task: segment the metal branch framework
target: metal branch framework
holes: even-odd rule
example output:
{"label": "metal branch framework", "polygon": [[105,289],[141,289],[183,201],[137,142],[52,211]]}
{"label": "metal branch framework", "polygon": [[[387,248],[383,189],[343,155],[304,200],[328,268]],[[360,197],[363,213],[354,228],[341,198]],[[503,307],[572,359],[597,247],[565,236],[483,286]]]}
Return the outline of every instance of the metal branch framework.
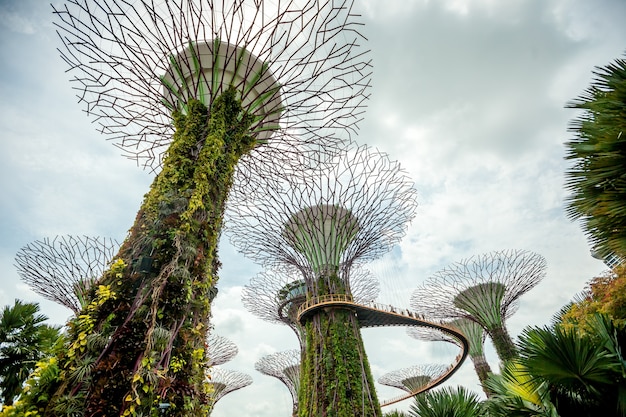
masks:
{"label": "metal branch framework", "polygon": [[23,281],[31,287],[36,293],[49,300],[53,301],[70,309],[78,315],[85,303],[89,291],[94,283],[102,274],[119,248],[119,244],[111,238],[65,235],[35,241],[23,247],[17,252],[15,259],[17,271]]}
{"label": "metal branch framework", "polygon": [[[307,156],[301,156],[292,175],[278,178],[270,172],[261,179],[251,180],[231,193],[226,213],[228,233],[234,246],[247,256],[265,265],[291,265],[301,270],[305,275],[318,274],[328,265],[348,269],[356,262],[363,262],[377,258],[389,250],[404,235],[408,222],[413,218],[416,207],[416,192],[410,179],[396,161],[391,161],[387,155],[368,147],[351,144],[326,161],[306,160]],[[309,169],[301,169],[309,163]]]}
{"label": "metal branch framework", "polygon": [[285,142],[328,144],[354,133],[363,114],[370,87],[371,63],[364,37],[359,33],[361,22],[353,10],[353,0],[293,0],[281,1],[237,0],[233,1],[205,0],[132,1],[122,0],[69,0],[61,7],[55,9],[57,31],[64,45],[61,54],[68,67],[77,95],[85,110],[117,146],[144,165],[156,168],[169,145],[173,131],[171,112],[176,108],[184,110],[189,97],[200,99],[210,108],[213,100],[231,84],[238,90],[245,110],[257,116],[251,130],[271,144]]}
{"label": "metal branch framework", "polygon": [[504,323],[516,310],[518,299],[541,281],[546,274],[546,259],[540,255],[526,250],[505,250],[487,253],[457,262],[437,272],[422,285],[415,290],[411,299],[411,307],[419,313],[441,319],[458,319],[465,318],[479,323],[490,336],[502,361],[515,355],[515,348]]}
{"label": "metal branch framework", "polygon": [[219,368],[213,368],[210,374],[210,378],[207,383],[212,389],[209,394],[209,402],[211,412],[214,408],[216,403],[226,395],[232,392],[249,386],[253,381],[249,375],[241,372]]}
{"label": "metal branch framework", "polygon": [[390,372],[377,379],[380,384],[395,387],[410,392],[414,392],[419,390],[427,385],[434,380],[446,373],[447,367],[443,365],[435,364],[427,364],[423,365],[419,365]]}
{"label": "metal branch framework", "polygon": [[[265,321],[288,325],[293,329],[302,344],[302,329],[296,318],[297,311],[302,302],[306,300],[306,289],[301,272],[294,268],[274,268],[258,274],[242,289],[242,301],[247,310]],[[368,271],[362,268],[355,268],[350,273],[350,285],[353,298],[358,302],[370,302],[376,299],[380,291],[379,281]]]}
{"label": "metal branch framework", "polygon": [[207,343],[208,347],[207,352],[208,359],[207,366],[211,367],[221,365],[229,361],[237,355],[238,349],[236,345],[230,340],[222,336],[217,335],[211,332],[207,338]]}
{"label": "metal branch framework", "polygon": [[301,354],[299,350],[290,350],[279,352],[262,357],[255,365],[255,369],[263,374],[277,378],[287,387],[292,397],[293,403],[293,415],[296,416],[298,408],[298,399],[300,387],[301,361]]}

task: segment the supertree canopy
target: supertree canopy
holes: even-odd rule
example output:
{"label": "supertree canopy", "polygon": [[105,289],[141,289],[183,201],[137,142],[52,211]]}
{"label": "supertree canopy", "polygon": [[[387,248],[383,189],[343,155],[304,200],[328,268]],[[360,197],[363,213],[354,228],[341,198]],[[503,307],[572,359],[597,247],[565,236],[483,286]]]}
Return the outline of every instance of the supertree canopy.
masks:
{"label": "supertree canopy", "polygon": [[[295,171],[294,175],[265,182],[266,186],[253,180],[233,192],[229,201],[229,231],[232,243],[245,254],[266,265],[289,265],[299,270],[305,285],[307,300],[335,295],[352,298],[350,268],[387,252],[400,239],[415,210],[415,192],[411,182],[396,163],[390,161],[387,156],[365,147],[347,146],[345,150],[323,161],[313,160],[306,170]],[[382,416],[355,313],[350,309],[329,306],[319,310],[302,321],[305,336],[299,404],[299,416],[342,415]],[[305,161],[296,166],[307,166]]]}
{"label": "supertree canopy", "polygon": [[[490,395],[484,384],[487,377],[492,372],[484,353],[484,345],[486,333],[482,326],[474,321],[464,318],[460,318],[446,322],[447,326],[457,329],[466,336],[469,343],[469,347],[468,356],[471,358],[474,368],[486,394]],[[436,329],[427,327],[411,327],[407,329],[408,335],[419,340],[442,341],[454,344],[461,347],[458,340]]]}
{"label": "supertree canopy", "polygon": [[[62,371],[50,384],[34,383],[31,399],[46,398],[45,404],[24,403],[23,407],[37,407],[48,413],[82,413],[89,416],[150,414],[156,412],[155,403],[169,403],[169,416],[205,415],[210,405],[205,379],[207,365],[206,336],[209,329],[210,304],[216,293],[220,264],[217,251],[225,203],[237,170],[242,179],[270,168],[279,174],[284,156],[304,149],[290,146],[309,144],[315,149],[331,147],[355,129],[368,94],[370,63],[350,0],[337,2],[317,0],[216,2],[208,0],[135,1],[127,0],[69,0],[54,10],[58,32],[64,47],[61,52],[85,110],[116,144],[145,165],[160,170],[145,198],[120,250],[97,283],[96,291],[76,319],[69,323],[67,345],[54,364]],[[168,338],[156,344],[155,334]]]}
{"label": "supertree canopy", "polygon": [[58,31],[64,45],[62,56],[70,69],[79,100],[105,133],[122,149],[148,166],[158,164],[170,145],[175,127],[170,114],[176,109],[186,112],[189,99],[198,99],[210,108],[217,97],[231,85],[235,88],[244,112],[255,115],[248,129],[270,145],[284,140],[320,144],[334,136],[338,139],[353,132],[364,111],[364,102],[369,94],[371,63],[351,0],[328,1],[316,0],[259,1],[255,0],[218,1],[206,0],[130,1],[124,0],[68,0],[64,6],[56,9]]}
{"label": "supertree canopy", "polygon": [[279,352],[262,357],[255,365],[255,369],[263,374],[277,378],[288,388],[293,400],[293,416],[298,416],[298,399],[300,387],[301,363],[301,356],[299,350],[290,350]]}
{"label": "supertree canopy", "polygon": [[237,355],[238,349],[234,343],[225,337],[210,333],[207,339],[208,348],[207,353],[208,358],[207,365],[209,367],[221,365],[229,361]]}
{"label": "supertree canopy", "polygon": [[417,392],[424,389],[433,381],[442,376],[446,373],[446,366],[435,364],[426,364],[424,365],[419,365],[390,372],[379,378],[378,381],[381,384],[398,388],[411,393]]}
{"label": "supertree canopy", "polygon": [[236,371],[219,368],[213,368],[210,379],[206,382],[209,387],[209,407],[208,416],[213,410],[216,403],[226,395],[234,391],[244,388],[253,382],[251,377],[247,374]]}
{"label": "supertree canopy", "polygon": [[539,283],[545,275],[546,261],[540,254],[522,250],[505,250],[487,253],[454,263],[436,273],[414,291],[411,300],[411,307],[419,313],[442,319],[459,319],[463,318],[475,321],[483,327],[493,342],[499,357],[503,362],[513,358],[518,354],[504,322],[515,312],[519,298]]}
{"label": "supertree canopy", "polygon": [[[262,272],[252,278],[242,291],[242,301],[247,310],[262,319],[271,322],[287,325],[292,328],[298,337],[302,347],[303,345],[303,335],[301,326],[297,321],[297,310],[306,299],[306,285],[299,271],[292,267],[276,267],[266,271]],[[379,282],[366,270],[362,268],[356,268],[351,271],[350,281],[352,296],[356,302],[370,302],[378,296],[380,289]]]}
{"label": "supertree canopy", "polygon": [[21,279],[26,283],[38,294],[45,298],[71,309],[75,314],[79,314],[88,299],[88,292],[93,289],[93,283],[100,277],[119,248],[119,243],[110,238],[64,235],[35,241],[21,248],[17,253],[15,259],[17,271]]}

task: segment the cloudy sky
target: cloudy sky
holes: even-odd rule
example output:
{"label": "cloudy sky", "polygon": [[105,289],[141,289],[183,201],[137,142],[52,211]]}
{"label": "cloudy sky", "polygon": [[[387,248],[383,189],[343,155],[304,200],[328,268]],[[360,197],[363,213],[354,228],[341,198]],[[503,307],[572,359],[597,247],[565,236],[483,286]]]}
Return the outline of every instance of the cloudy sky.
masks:
{"label": "cloudy sky", "polygon": [[[593,66],[604,66],[626,52],[626,3],[621,0],[384,0],[357,0],[356,11],[362,14],[374,62],[372,97],[357,141],[377,147],[401,163],[414,179],[419,201],[417,215],[401,244],[387,257],[371,267],[382,283],[381,301],[407,307],[410,291],[447,264],[476,254],[505,249],[526,249],[542,254],[549,264],[545,280],[520,300],[520,309],[507,323],[514,337],[527,325],[545,325],[556,311],[584,287],[585,282],[606,268],[592,256],[579,226],[564,217],[564,143],[570,136],[566,125],[577,114],[563,105],[580,94],[591,83]],[[68,234],[124,238],[152,178],[98,134],[79,106],[56,48],[61,45],[54,30],[50,5],[39,0],[0,0],[0,265],[0,305],[12,304],[15,298],[39,302],[52,323],[63,324],[71,312],[39,297],[20,282],[13,263],[16,251],[33,240]],[[261,269],[223,242],[220,290],[214,309],[215,332],[237,343],[240,355],[223,367],[251,374],[255,384],[227,396],[216,406],[215,417],[238,415],[257,417],[289,415],[291,403],[288,391],[276,380],[254,371],[254,363],[263,355],[297,347],[295,338],[289,329],[257,320],[244,309],[239,298],[242,286]],[[448,363],[456,354],[454,347],[409,339],[403,329],[368,329],[363,332],[375,379],[392,370],[425,363]],[[461,384],[480,391],[469,361],[449,384]],[[381,400],[400,394],[395,388],[378,387]],[[491,366],[498,367],[492,348],[488,349]],[[409,401],[397,405],[407,409]]]}

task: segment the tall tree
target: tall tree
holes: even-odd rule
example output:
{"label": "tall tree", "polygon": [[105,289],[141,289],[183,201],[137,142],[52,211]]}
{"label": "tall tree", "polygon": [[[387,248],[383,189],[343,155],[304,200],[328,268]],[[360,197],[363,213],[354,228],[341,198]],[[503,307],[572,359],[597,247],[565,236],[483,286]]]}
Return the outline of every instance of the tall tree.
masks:
{"label": "tall tree", "polygon": [[39,305],[35,303],[25,303],[16,299],[13,306],[5,306],[0,317],[0,398],[4,404],[11,405],[20,392],[25,381],[33,370],[37,362],[52,351],[52,347],[59,337],[59,329],[44,324],[48,317],[39,313]]}
{"label": "tall tree", "polygon": [[594,73],[595,77],[590,87],[576,99],[567,105],[570,108],[582,110],[582,114],[571,123],[571,130],[576,136],[566,143],[567,153],[565,158],[573,161],[573,165],[566,173],[566,189],[572,193],[567,200],[567,213],[571,219],[582,221],[583,229],[590,240],[595,250],[600,256],[605,257],[613,253],[622,256],[626,255],[626,213],[624,209],[626,201],[626,136],[624,132],[626,125],[626,60],[618,59],[605,67],[597,67]]}

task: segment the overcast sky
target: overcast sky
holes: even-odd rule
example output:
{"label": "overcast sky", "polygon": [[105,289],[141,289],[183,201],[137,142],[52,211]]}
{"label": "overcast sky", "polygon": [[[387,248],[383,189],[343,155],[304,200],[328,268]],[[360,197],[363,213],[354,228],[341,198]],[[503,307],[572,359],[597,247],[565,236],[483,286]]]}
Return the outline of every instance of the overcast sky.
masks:
{"label": "overcast sky", "polygon": [[[520,300],[520,309],[507,323],[514,337],[527,325],[543,325],[592,278],[606,269],[602,262],[592,258],[579,225],[568,220],[564,213],[564,142],[571,136],[566,125],[577,113],[563,107],[590,85],[593,67],[608,64],[626,52],[626,2],[620,0],[356,0],[356,11],[362,14],[374,62],[372,97],[357,142],[375,146],[400,162],[414,180],[420,205],[404,239],[384,260],[371,267],[382,283],[381,301],[406,307],[412,290],[438,270],[455,261],[494,250],[525,249],[542,254],[549,264],[545,280]],[[39,0],[0,0],[0,269],[2,273],[0,305],[12,304],[15,298],[39,302],[52,323],[63,324],[72,312],[39,297],[21,283],[14,267],[15,252],[33,240],[67,234],[124,238],[153,176],[120,155],[120,151],[98,134],[76,99],[56,48],[61,45],[54,30],[50,4]],[[238,344],[240,355],[222,367],[247,373],[255,379],[252,386],[230,394],[218,403],[213,416],[290,416],[291,398],[282,383],[254,371],[254,363],[263,355],[297,347],[297,340],[290,329],[258,320],[244,309],[239,298],[242,286],[261,269],[223,242],[220,256],[224,265],[213,311],[214,331]],[[396,369],[427,363],[450,363],[457,352],[451,345],[411,340],[402,329],[365,329],[363,333],[375,379]],[[448,385],[462,384],[477,392],[481,391],[469,360]],[[401,394],[396,388],[378,386],[380,400]],[[494,352],[487,348],[492,368],[498,369]],[[397,406],[406,410],[410,400]]]}

